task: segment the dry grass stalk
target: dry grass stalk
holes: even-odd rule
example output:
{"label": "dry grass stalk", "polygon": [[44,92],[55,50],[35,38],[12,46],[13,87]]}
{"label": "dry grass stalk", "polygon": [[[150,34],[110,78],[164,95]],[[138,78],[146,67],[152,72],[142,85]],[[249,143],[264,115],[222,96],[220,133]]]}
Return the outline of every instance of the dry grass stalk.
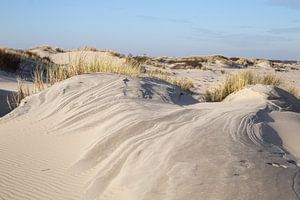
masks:
{"label": "dry grass stalk", "polygon": [[7,103],[10,109],[12,110],[20,105],[21,101],[26,97],[30,95],[30,90],[28,85],[24,83],[22,79],[18,77],[17,79],[18,83],[18,89],[16,93],[7,98]]}

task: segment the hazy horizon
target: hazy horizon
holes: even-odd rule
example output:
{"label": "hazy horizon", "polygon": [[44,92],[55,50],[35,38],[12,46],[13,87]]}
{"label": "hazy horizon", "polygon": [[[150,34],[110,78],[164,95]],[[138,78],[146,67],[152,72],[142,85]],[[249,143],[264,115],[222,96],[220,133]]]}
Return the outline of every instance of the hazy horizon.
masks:
{"label": "hazy horizon", "polygon": [[254,0],[250,2],[243,2],[236,0],[223,1],[219,0],[203,1],[189,0],[185,1],[175,0],[166,0],[162,1],[156,0],[145,2],[134,0],[113,0],[109,1],[83,0],[72,1],[68,0],[47,0],[43,1],[33,0],[11,0],[4,2],[0,2],[0,21],[2,25],[0,33],[0,46],[24,49],[41,45],[48,45],[66,48],[75,48],[89,46],[101,49],[111,49],[126,54],[130,53],[137,55],[145,54],[155,56],[181,56],[221,54],[229,57],[234,56],[256,58],[292,60],[300,60],[300,0]]}

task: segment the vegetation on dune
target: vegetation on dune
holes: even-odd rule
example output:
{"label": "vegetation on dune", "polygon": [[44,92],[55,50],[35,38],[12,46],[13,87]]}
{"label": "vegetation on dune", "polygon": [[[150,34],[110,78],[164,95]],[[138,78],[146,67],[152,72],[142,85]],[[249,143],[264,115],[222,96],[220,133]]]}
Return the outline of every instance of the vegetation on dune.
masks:
{"label": "vegetation on dune", "polygon": [[10,52],[4,49],[0,49],[0,70],[2,70],[12,72],[16,72],[19,67],[20,64],[22,60],[22,56],[18,54]]}
{"label": "vegetation on dune", "polygon": [[[29,92],[29,89],[23,81],[18,80],[19,86],[18,93],[11,98],[10,101],[11,108],[18,106],[23,98],[33,93],[41,91],[59,82],[80,74],[102,72],[114,73],[131,77],[154,77],[177,86],[183,90],[188,91],[194,87],[193,82],[187,79],[181,79],[174,77],[169,73],[158,68],[154,70],[147,69],[143,66],[147,63],[149,58],[145,56],[120,58],[118,55],[104,57],[100,59],[95,59],[89,62],[87,60],[82,54],[73,60],[69,59],[69,63],[66,65],[58,65],[54,64],[50,61],[37,66],[33,74],[33,90]],[[221,101],[229,95],[242,89],[250,85],[261,84],[279,86],[286,89],[288,91],[298,97],[296,89],[284,86],[279,78],[275,74],[261,75],[255,75],[248,70],[244,70],[240,72],[227,75],[222,83],[217,88],[206,91],[205,98],[207,102],[216,102]],[[5,63],[14,63],[6,66],[12,68],[21,61],[15,56],[5,54]],[[194,67],[194,66],[199,65],[199,57],[187,58],[177,59],[175,63],[180,61],[186,61],[182,64],[189,64]],[[246,58],[245,60],[232,58],[230,61],[234,60],[239,62],[248,64]],[[33,57],[36,55],[30,55],[26,52],[24,57]],[[220,56],[214,56],[213,58],[228,60]],[[165,60],[162,58],[166,63],[172,61]],[[1,52],[0,50],[0,63],[1,61]],[[220,71],[224,74],[226,71]]]}
{"label": "vegetation on dune", "polygon": [[[128,60],[117,59],[113,57],[109,57],[101,59],[96,59],[91,62],[87,62],[83,56],[80,56],[74,60],[76,61],[70,61],[68,65],[56,65],[48,63],[49,66],[37,67],[33,74],[33,92],[38,92],[43,90],[49,87],[54,84],[80,74],[101,72],[114,73],[121,75],[125,75],[131,77],[143,77],[141,76],[154,77],[160,79],[175,85],[184,90],[189,91],[193,86],[193,82],[189,80],[185,79],[180,79],[174,78],[169,74],[160,70],[146,70],[141,66],[141,62],[135,61],[137,60],[127,59]],[[17,107],[21,102],[21,100],[30,94],[28,87],[23,81],[19,81],[19,86],[17,94],[12,98],[10,100],[10,104],[12,108]]]}
{"label": "vegetation on dune", "polygon": [[28,85],[26,85],[20,77],[17,78],[18,84],[18,88],[17,93],[13,94],[9,97],[7,99],[7,103],[9,107],[11,110],[17,107],[21,102],[24,98],[30,95],[30,90]]}
{"label": "vegetation on dune", "polygon": [[134,56],[130,58],[138,61],[142,61],[144,64],[154,66],[160,68],[165,68],[167,67],[171,69],[206,69],[206,65],[216,65],[220,64],[230,68],[240,68],[257,67],[261,67],[280,68],[287,68],[291,64],[297,64],[297,61],[291,61],[269,60],[261,59],[233,57],[229,58],[221,55],[203,56],[199,56],[183,57],[179,58],[175,57],[150,57],[145,55],[143,56]]}
{"label": "vegetation on dune", "polygon": [[38,63],[43,64],[41,63],[48,64],[49,61],[50,62],[49,58],[42,58],[40,57],[36,54],[32,52],[28,51],[16,50],[12,49],[0,48],[0,70],[11,72],[15,73],[16,72],[20,69],[21,63],[30,59]]}
{"label": "vegetation on dune", "polygon": [[205,98],[207,102],[217,102],[221,101],[227,97],[227,96],[244,88],[249,85],[261,84],[266,85],[280,86],[282,83],[281,79],[275,76],[277,75],[273,74],[270,74],[262,76],[258,75],[255,75],[248,70],[246,70],[241,72],[230,74],[226,76],[224,81],[216,88],[215,89],[206,91]]}

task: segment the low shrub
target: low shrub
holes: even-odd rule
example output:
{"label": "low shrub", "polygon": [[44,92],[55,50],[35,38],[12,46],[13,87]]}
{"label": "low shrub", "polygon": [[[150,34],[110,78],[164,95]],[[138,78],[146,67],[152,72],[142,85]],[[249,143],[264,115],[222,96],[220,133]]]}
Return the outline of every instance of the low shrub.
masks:
{"label": "low shrub", "polygon": [[11,72],[15,72],[17,71],[22,60],[22,56],[15,53],[9,52],[4,49],[0,49],[0,70],[8,71]]}

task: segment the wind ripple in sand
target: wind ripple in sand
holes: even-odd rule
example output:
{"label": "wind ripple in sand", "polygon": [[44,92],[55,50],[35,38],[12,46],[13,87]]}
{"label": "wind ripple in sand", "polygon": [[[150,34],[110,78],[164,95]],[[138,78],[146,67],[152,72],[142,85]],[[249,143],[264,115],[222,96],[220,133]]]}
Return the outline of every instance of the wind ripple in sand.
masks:
{"label": "wind ripple in sand", "polygon": [[[168,200],[179,199],[195,200],[205,199],[299,199],[299,169],[293,160],[297,160],[288,151],[290,147],[276,130],[271,114],[275,112],[281,113],[286,107],[290,111],[297,110],[297,103],[285,101],[278,89],[258,86],[244,90],[221,103],[199,103],[173,86],[155,79],[144,78],[131,80],[126,85],[123,81],[124,77],[111,74],[85,74],[62,82],[41,93],[32,96],[20,107],[0,120],[0,199],[116,199],[143,200],[164,199]],[[278,98],[274,98],[274,93],[278,92]],[[270,100],[268,93],[273,94]]]}

